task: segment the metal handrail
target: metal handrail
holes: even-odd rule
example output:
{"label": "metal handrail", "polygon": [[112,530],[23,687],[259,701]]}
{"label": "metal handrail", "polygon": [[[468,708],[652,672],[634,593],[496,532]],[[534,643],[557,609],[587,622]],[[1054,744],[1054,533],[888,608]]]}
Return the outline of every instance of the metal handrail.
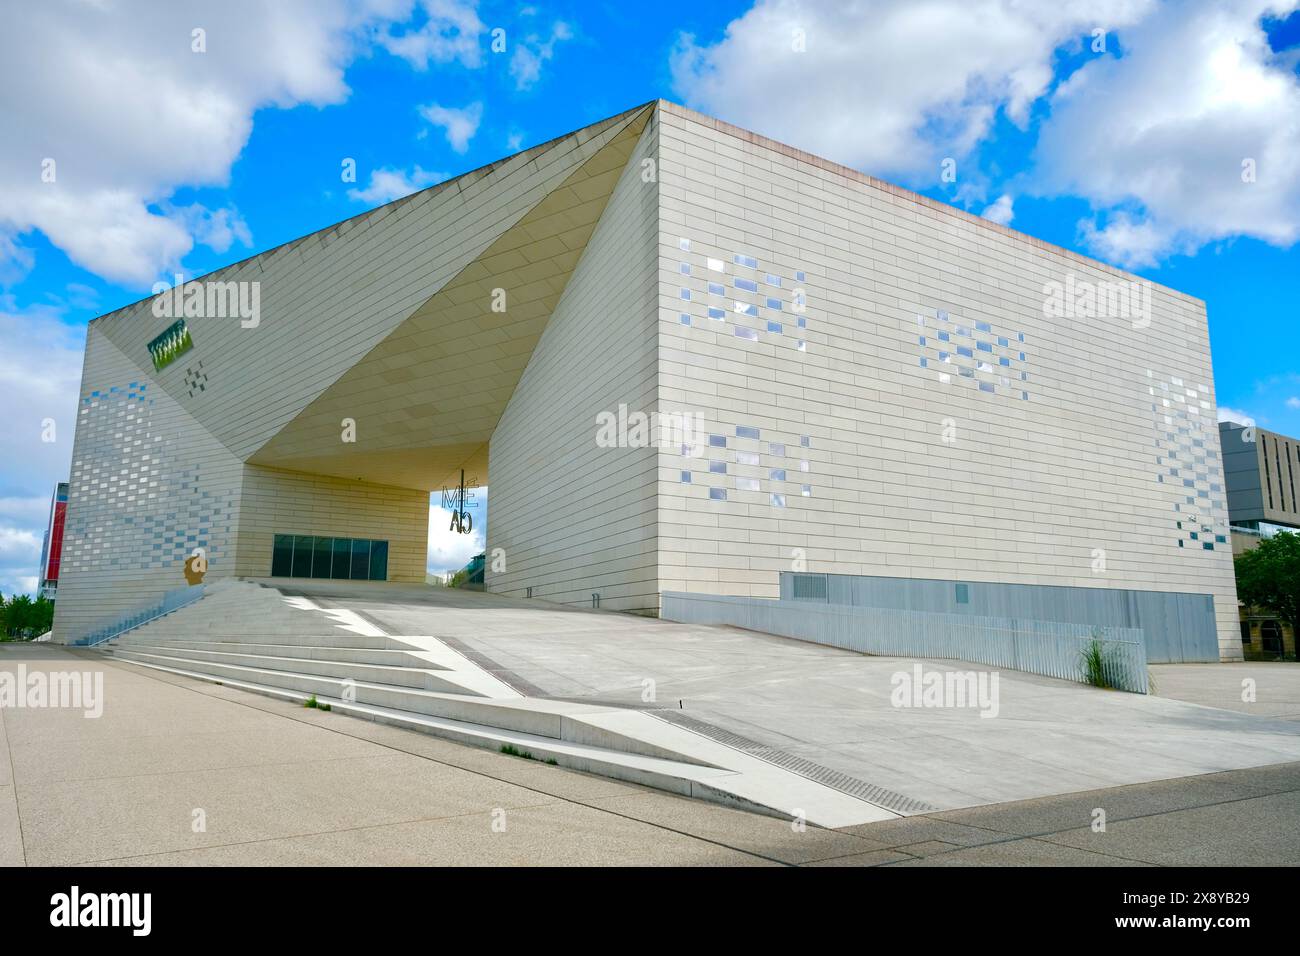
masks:
{"label": "metal handrail", "polygon": [[99,628],[70,643],[74,646],[94,647],[129,631],[165,616],[191,604],[202,598],[204,594],[204,586],[199,584],[166,592],[161,602],[131,611],[105,626]]}

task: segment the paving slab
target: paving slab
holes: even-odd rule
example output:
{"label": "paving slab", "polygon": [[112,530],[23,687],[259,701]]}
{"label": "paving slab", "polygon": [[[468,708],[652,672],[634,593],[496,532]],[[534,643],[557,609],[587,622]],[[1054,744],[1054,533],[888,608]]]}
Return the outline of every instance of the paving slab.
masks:
{"label": "paving slab", "polygon": [[[1183,865],[1187,866],[1300,865],[1300,762],[1288,765],[1261,767],[997,805],[945,811],[937,814],[851,828],[852,832],[917,857],[917,861],[930,865]],[[1092,829],[1094,808],[1105,809],[1105,830]],[[961,850],[942,848],[941,844],[962,846]]]}
{"label": "paving slab", "polygon": [[1195,776],[1021,802],[938,813],[934,818],[987,827],[1010,833],[1030,835],[1070,829],[1091,822],[1094,809],[1104,809],[1108,821],[1144,817],[1211,805],[1232,803],[1275,794],[1300,791],[1300,764],[1288,764]]}
{"label": "paving slab", "polygon": [[[222,843],[235,843],[338,829],[448,817],[479,811],[538,805],[556,799],[501,782],[428,763],[416,757],[389,752],[381,756],[103,779],[88,785],[84,781],[50,784],[18,784],[28,862],[43,865],[58,865],[130,855],[143,849],[156,852]],[[191,831],[195,809],[203,811],[207,829],[198,833]],[[68,821],[79,821],[70,834]]]}
{"label": "paving slab", "polygon": [[[592,799],[653,793],[639,787],[452,743],[412,732],[172,675],[143,676],[126,665],[100,662],[107,690],[118,703],[96,719],[54,708],[0,712],[0,733],[20,723],[20,743],[0,748],[0,764],[15,786],[0,786],[0,865],[93,865],[113,862],[199,864],[505,864],[776,864],[780,859],[591,804]],[[5,665],[21,661],[54,669],[75,666],[80,655],[56,649],[27,656],[20,648],[6,652]],[[680,806],[698,810],[700,802],[668,796]],[[506,833],[491,827],[504,813]],[[195,828],[195,810],[202,810],[203,826]],[[168,718],[148,724],[155,712]]]}
{"label": "paving slab", "polygon": [[[1137,819],[1108,821],[1105,832],[1094,832],[1089,828],[1078,828],[1041,837],[1053,843],[1104,853],[1113,857],[1166,866],[1295,866],[1300,864],[1300,835],[1293,826],[1279,825],[1281,821],[1293,821],[1300,810],[1300,793],[1290,792],[1160,813]],[[1232,833],[1231,842],[1214,839],[1215,834]]]}
{"label": "paving slab", "polygon": [[873,867],[909,861],[916,859],[902,852],[893,850],[878,850],[810,862],[803,865],[813,867]]}
{"label": "paving slab", "polygon": [[0,786],[0,866],[20,866],[26,864],[21,828],[20,816],[16,800],[15,788],[11,786]]}
{"label": "paving slab", "polygon": [[1026,838],[1012,841],[983,845],[936,853],[890,864],[894,866],[966,866],[979,867],[1002,866],[1064,866],[1081,867],[1150,866],[1150,864],[1053,844],[1036,839]]}
{"label": "paving slab", "polygon": [[884,848],[884,844],[843,830],[829,830],[808,826],[797,828],[794,821],[765,817],[701,802],[691,806],[683,806],[680,800],[667,794],[649,792],[641,794],[602,798],[594,801],[594,805],[610,812],[657,824],[794,864],[800,864],[828,858]]}
{"label": "paving slab", "polygon": [[1218,664],[1151,665],[1150,670],[1159,696],[1259,716],[1273,717],[1300,721],[1300,664],[1293,662],[1235,662]]}
{"label": "paving slab", "polygon": [[[845,831],[879,843],[888,849],[934,841],[943,842],[957,846],[974,846],[1006,839],[1007,833],[1001,830],[944,819],[942,815],[912,816],[898,820],[849,828]],[[970,811],[956,811],[955,814],[966,814]]]}
{"label": "paving slab", "polygon": [[247,843],[120,859],[112,863],[126,865],[414,866],[507,866],[530,865],[565,866],[779,866],[770,859],[584,807],[560,805],[507,810],[503,818],[486,812],[440,820],[347,829]]}

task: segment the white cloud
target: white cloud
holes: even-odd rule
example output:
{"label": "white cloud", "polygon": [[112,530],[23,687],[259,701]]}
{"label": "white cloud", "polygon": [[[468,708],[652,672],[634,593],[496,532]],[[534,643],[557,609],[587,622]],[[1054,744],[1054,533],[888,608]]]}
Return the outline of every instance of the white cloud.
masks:
{"label": "white cloud", "polygon": [[50,501],[49,495],[29,497],[0,497],[0,527],[11,528],[18,526],[29,528],[44,524],[48,516]]}
{"label": "white cloud", "polygon": [[150,285],[163,272],[180,271],[181,260],[193,248],[193,239],[179,221],[151,212],[146,206],[148,198],[138,193],[109,189],[97,189],[84,193],[74,190],[52,192],[46,196],[11,196],[9,208],[18,227],[39,229],[76,264],[108,280],[134,286]]}
{"label": "white cloud", "polygon": [[[68,480],[85,334],[84,327],[67,325],[61,319],[61,310],[50,307],[35,307],[17,312],[8,297],[0,297],[0,388],[4,401],[4,426],[0,428],[0,592],[33,591],[50,501],[56,482]],[[49,435],[47,419],[53,420],[52,443],[42,439]]]}
{"label": "white cloud", "polygon": [[[37,525],[21,528],[13,527],[0,521],[0,594],[11,596],[18,593],[35,593],[38,578],[31,572],[39,570],[41,551],[47,514],[41,516],[38,532],[32,529]],[[46,498],[43,508],[48,509],[49,502]]]}
{"label": "white cloud", "polygon": [[1288,408],[1295,409],[1300,409],[1300,397],[1292,396],[1293,397],[1288,397],[1285,403]]}
{"label": "white cloud", "polygon": [[[0,555],[7,555],[14,550],[39,551],[43,538],[28,530],[22,530],[5,527],[0,527]],[[39,558],[39,552],[35,557]]]}
{"label": "white cloud", "polygon": [[165,202],[162,206],[170,219],[180,222],[194,239],[219,253],[225,253],[236,241],[245,247],[252,247],[251,230],[237,210],[228,207],[211,210],[199,203],[178,207]]}
{"label": "white cloud", "polygon": [[22,280],[34,266],[35,261],[33,252],[21,244],[11,232],[0,229],[0,287],[15,284]]}
{"label": "white cloud", "polygon": [[[1151,266],[1172,253],[1193,253],[1205,244],[1235,236],[1251,236],[1283,247],[1300,239],[1300,81],[1294,73],[1294,57],[1272,55],[1259,19],[1267,13],[1282,14],[1297,7],[1296,1],[1242,0],[1234,4],[1199,0],[1161,6],[1121,34],[1123,57],[1100,56],[1087,63],[1061,85],[1052,98],[1051,115],[1042,128],[1036,156],[1038,183],[1043,192],[1067,192],[1089,198],[1097,212],[1079,225],[1084,244],[1105,259],[1131,267]],[[1243,160],[1254,160],[1256,182],[1243,182]]]}
{"label": "white cloud", "polygon": [[1240,410],[1225,406],[1218,406],[1218,422],[1234,422],[1246,426],[1256,426],[1255,418],[1248,413]]}
{"label": "white cloud", "polygon": [[466,153],[470,141],[477,132],[482,119],[483,105],[481,101],[476,101],[463,108],[446,107],[433,103],[418,108],[419,113],[433,126],[444,129],[447,141],[456,153]]}
{"label": "white cloud", "polygon": [[369,184],[365,189],[350,188],[347,193],[350,199],[373,205],[385,203],[405,196],[446,179],[447,173],[427,171],[416,165],[410,173],[400,169],[382,168],[372,172]]}
{"label": "white cloud", "polygon": [[[715,42],[702,44],[690,35],[681,37],[671,61],[675,85],[690,106],[872,173],[923,187],[936,184],[942,158],[958,159],[958,201],[970,201],[970,184],[982,181],[975,148],[990,135],[999,113],[1027,130],[1038,105],[1042,121],[1029,180],[1037,194],[1083,196],[1094,210],[1079,226],[1080,243],[1101,257],[1127,267],[1153,266],[1174,253],[1194,253],[1206,244],[1245,235],[1284,247],[1300,240],[1300,82],[1295,51],[1273,54],[1260,23],[1264,16],[1283,17],[1300,6],[1300,0],[1189,0],[1160,4],[1147,0],[1037,4],[1006,0],[867,0],[843,7],[787,0],[760,0]],[[1083,53],[1083,64],[1052,89],[1059,51]],[[1093,53],[1091,33],[1105,29],[1107,50]],[[985,214],[996,221],[1006,208],[998,200]],[[1243,181],[1243,163],[1251,160],[1254,182]],[[806,52],[796,51],[801,30]]]}
{"label": "white cloud", "polygon": [[554,57],[555,46],[559,43],[573,38],[573,33],[568,24],[562,21],[556,21],[552,26],[550,36],[543,41],[537,34],[530,34],[521,41],[515,43],[510,65],[510,73],[516,83],[516,89],[525,90],[536,84],[540,77],[542,66]]}
{"label": "white cloud", "polygon": [[1162,256],[1171,251],[1190,252],[1194,251],[1189,245],[1171,249],[1171,236],[1158,225],[1126,210],[1118,210],[1109,216],[1104,226],[1100,227],[1092,220],[1082,220],[1079,224],[1079,237],[1085,247],[1103,260],[1132,269],[1156,266]]}
{"label": "white cloud", "polygon": [[[67,478],[80,383],[85,327],[64,324],[57,309],[35,307],[18,312],[6,308],[0,299],[0,341],[6,343],[0,353],[0,395],[4,396],[4,428],[0,428],[0,491],[24,485],[33,491]],[[46,418],[54,421],[54,442],[42,440]],[[20,467],[25,480],[21,484],[12,477]]]}
{"label": "white cloud", "polygon": [[982,217],[1004,226],[1009,225],[1013,218],[1013,198],[1008,194],[1003,194],[994,202],[986,207],[982,213]]}
{"label": "white cloud", "polygon": [[[482,63],[480,38],[486,27],[477,15],[476,2],[458,2],[454,0],[420,0],[418,7],[426,19],[419,27],[398,31],[391,24],[379,31],[378,42],[393,55],[403,58],[416,69],[425,70],[432,63],[442,64],[458,61],[467,68],[478,68]],[[406,20],[409,9],[395,19]],[[410,8],[411,3],[394,5]]]}
{"label": "white cloud", "polygon": [[[868,0],[850,5],[800,3],[796,0],[760,0],[746,14],[730,23],[719,42],[702,46],[690,34],[680,37],[671,62],[674,84],[690,105],[742,126],[877,175],[935,183],[943,157],[963,158],[988,133],[999,110],[1020,126],[1027,124],[1032,104],[1049,89],[1054,51],[1102,24],[1112,29],[1132,21],[1151,6],[1151,0],[1112,0],[1090,3],[1074,0],[1044,4],[1002,0],[931,0],[923,5],[907,0]],[[798,31],[802,31],[806,52],[797,52]]]}
{"label": "white cloud", "polygon": [[[145,288],[161,275],[177,271],[196,239],[219,248],[248,240],[247,228],[232,210],[170,212],[161,207],[179,186],[223,186],[250,134],[255,111],[264,108],[342,103],[349,93],[342,71],[365,48],[366,37],[413,12],[411,0],[281,0],[268,4],[247,0],[231,0],[205,7],[199,20],[186,4],[160,4],[145,10],[125,4],[20,4],[8,10],[0,39],[0,115],[5,116],[5,149],[0,150],[0,236],[0,273],[23,268],[23,257],[14,253],[13,236],[37,229],[79,265],[111,281]],[[191,50],[191,31],[200,24],[206,32],[206,53]]]}

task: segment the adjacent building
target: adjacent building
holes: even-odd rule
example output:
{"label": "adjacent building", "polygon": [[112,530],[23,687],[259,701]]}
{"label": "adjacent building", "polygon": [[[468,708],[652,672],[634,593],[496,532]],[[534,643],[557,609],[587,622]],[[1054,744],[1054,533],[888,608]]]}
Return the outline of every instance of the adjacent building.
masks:
{"label": "adjacent building", "polygon": [[491,491],[484,580],[489,592],[656,615],[664,591],[779,597],[783,574],[809,572],[874,582],[858,591],[904,602],[914,581],[1023,615],[1068,621],[1091,606],[1168,637],[1153,659],[1238,659],[1242,653],[1204,303],[844,167],[671,104],[656,100],[94,320],[90,323],[71,481],[69,540],[54,636],[67,641],[185,582],[181,569],[200,551],[209,576],[323,576],[424,582],[429,495],[472,473]]}
{"label": "adjacent building", "polygon": [[40,570],[38,577],[38,595],[50,600],[55,600],[59,581],[69,487],[68,482],[59,482],[53,492],[47,526],[43,540]]}
{"label": "adjacent building", "polygon": [[[1296,497],[1296,480],[1300,467],[1300,441],[1254,426],[1245,426],[1235,422],[1222,422],[1219,427],[1224,460],[1233,553],[1237,554],[1253,548],[1261,540],[1282,531],[1300,534],[1300,502]],[[1242,605],[1240,609],[1240,635],[1246,656],[1269,659],[1298,657],[1294,629],[1272,613]]]}

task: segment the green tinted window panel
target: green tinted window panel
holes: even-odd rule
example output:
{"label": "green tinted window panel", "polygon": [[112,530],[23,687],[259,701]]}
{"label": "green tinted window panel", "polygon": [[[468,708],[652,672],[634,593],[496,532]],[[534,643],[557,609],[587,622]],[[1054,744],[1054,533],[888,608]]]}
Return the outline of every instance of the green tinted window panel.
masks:
{"label": "green tinted window panel", "polygon": [[193,343],[185,321],[180,318],[161,334],[150,341],[147,345],[155,370],[161,370],[192,349]]}
{"label": "green tinted window panel", "polygon": [[333,545],[332,572],[330,578],[347,580],[350,576],[351,550],[351,540],[344,538],[334,538]]}
{"label": "green tinted window panel", "polygon": [[272,576],[291,576],[292,570],[293,537],[288,535],[275,535],[271,573]]}
{"label": "green tinted window panel", "polygon": [[294,539],[294,549],[292,577],[311,577],[311,572],[314,541],[314,537],[298,535]]}
{"label": "green tinted window panel", "polygon": [[328,579],[331,577],[332,551],[333,538],[321,537],[315,538],[312,577]]}
{"label": "green tinted window panel", "polygon": [[343,580],[387,580],[389,541],[278,534],[274,538],[271,575],[278,577],[298,577]]}
{"label": "green tinted window panel", "polygon": [[388,541],[371,541],[370,572],[369,576],[371,580],[385,581],[387,577]]}
{"label": "green tinted window panel", "polygon": [[352,544],[352,560],[350,577],[355,580],[365,580],[369,578],[370,540],[353,539]]}

